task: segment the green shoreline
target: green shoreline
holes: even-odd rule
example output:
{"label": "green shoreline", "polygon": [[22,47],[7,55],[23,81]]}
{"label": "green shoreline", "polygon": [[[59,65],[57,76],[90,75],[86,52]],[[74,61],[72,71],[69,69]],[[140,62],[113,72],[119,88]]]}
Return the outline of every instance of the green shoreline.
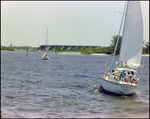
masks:
{"label": "green shoreline", "polygon": [[[84,55],[82,54],[78,54],[80,53],[82,52],[74,51],[60,51],[56,53],[60,54],[64,54],[68,55],[66,54],[77,55]],[[109,56],[114,54],[112,54],[98,53],[92,53],[88,55],[96,55],[94,56],[98,55],[102,55]],[[51,51],[41,50],[41,52],[54,52],[56,51]],[[29,52],[38,52],[38,50],[29,50]],[[13,51],[26,51],[26,49],[21,50],[16,49],[16,50]],[[149,56],[149,54],[142,54],[142,56]],[[8,50],[0,50],[3,51],[10,51]],[[115,55],[118,56],[120,55]],[[77,54],[75,54],[76,52]]]}

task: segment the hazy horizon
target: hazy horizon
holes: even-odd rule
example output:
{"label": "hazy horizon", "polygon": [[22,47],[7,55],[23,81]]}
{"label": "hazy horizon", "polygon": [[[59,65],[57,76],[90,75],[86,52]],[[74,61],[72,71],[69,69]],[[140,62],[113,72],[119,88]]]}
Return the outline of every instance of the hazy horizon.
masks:
{"label": "hazy horizon", "polygon": [[[8,46],[11,44],[14,46],[27,46],[38,47],[46,44],[46,33],[48,27],[48,45],[81,45],[102,46],[109,46],[113,35],[118,35],[119,28],[121,22],[122,14],[113,11],[122,12],[124,7],[125,1],[1,1],[1,46]],[[145,42],[149,42],[149,1],[141,1],[141,6],[143,18],[144,32],[143,39],[144,37]]]}

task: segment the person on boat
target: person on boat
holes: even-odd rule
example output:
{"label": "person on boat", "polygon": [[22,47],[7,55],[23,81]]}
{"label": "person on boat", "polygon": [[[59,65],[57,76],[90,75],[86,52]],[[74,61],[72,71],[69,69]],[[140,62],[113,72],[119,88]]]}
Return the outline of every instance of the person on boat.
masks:
{"label": "person on boat", "polygon": [[129,79],[130,84],[131,83],[133,79],[133,78],[130,74]]}
{"label": "person on boat", "polygon": [[112,70],[112,75],[119,75],[119,72],[117,71]]}
{"label": "person on boat", "polygon": [[127,72],[126,74],[126,78],[129,78],[130,74],[131,76],[130,72]]}
{"label": "person on boat", "polygon": [[132,82],[134,78],[135,81],[137,79],[135,74],[136,73],[132,71],[130,72],[132,73],[128,72],[128,76],[129,82]]}
{"label": "person on boat", "polygon": [[115,80],[116,79],[120,80],[120,75],[118,71],[116,71],[112,70],[112,75],[115,75],[113,76]]}
{"label": "person on boat", "polygon": [[112,71],[112,75],[114,75],[115,74],[113,69]]}
{"label": "person on boat", "polygon": [[126,72],[125,81],[125,82],[129,82],[130,74],[130,72],[128,72],[127,74]]}
{"label": "person on boat", "polygon": [[130,75],[130,72],[128,72],[128,75]]}
{"label": "person on boat", "polygon": [[133,79],[137,79],[136,74],[137,73],[132,71],[131,73],[133,78]]}
{"label": "person on boat", "polygon": [[131,73],[134,77],[134,72],[132,71],[131,72]]}
{"label": "person on boat", "polygon": [[110,76],[110,72],[109,70],[108,76]]}
{"label": "person on boat", "polygon": [[124,69],[122,73],[121,71],[120,78],[121,76],[121,80],[125,79],[126,74]]}

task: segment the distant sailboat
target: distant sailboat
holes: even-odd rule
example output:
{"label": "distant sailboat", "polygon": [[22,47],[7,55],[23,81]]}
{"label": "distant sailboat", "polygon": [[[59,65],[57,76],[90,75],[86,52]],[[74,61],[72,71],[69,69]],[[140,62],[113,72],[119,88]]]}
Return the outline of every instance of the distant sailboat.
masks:
{"label": "distant sailboat", "polygon": [[[140,1],[128,1],[125,15],[124,26],[120,53],[119,62],[116,62],[116,67],[111,73],[111,68],[107,71],[105,73],[101,81],[101,85],[103,89],[109,92],[110,92],[123,95],[127,95],[134,94],[137,87],[139,78],[137,78],[135,69],[143,67],[141,65],[141,59],[143,44],[143,23],[141,9],[140,5]],[[120,29],[115,49],[112,61],[113,61],[118,43],[120,33]],[[123,23],[123,19],[122,17],[122,21]]]}
{"label": "distant sailboat", "polygon": [[[46,52],[42,57],[41,59],[44,60],[48,60],[50,58],[46,55],[48,54]],[[47,28],[46,41],[46,46],[47,44],[48,32],[48,28]],[[46,50],[47,50],[47,49],[46,48]]]}
{"label": "distant sailboat", "polygon": [[49,58],[46,53],[42,56],[42,60],[48,60]]}

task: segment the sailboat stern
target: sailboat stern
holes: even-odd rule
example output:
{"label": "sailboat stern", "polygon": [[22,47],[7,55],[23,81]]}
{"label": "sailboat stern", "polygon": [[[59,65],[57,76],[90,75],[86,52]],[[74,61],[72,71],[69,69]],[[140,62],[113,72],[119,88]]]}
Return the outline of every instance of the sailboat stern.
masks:
{"label": "sailboat stern", "polygon": [[[136,89],[138,85],[137,84],[133,84],[121,81],[114,79],[112,80],[112,78],[108,76],[109,75],[104,75],[102,80],[101,81],[101,85],[103,89],[109,92],[110,92],[121,95],[130,95],[134,94]],[[109,80],[110,78],[111,78],[111,80]]]}

